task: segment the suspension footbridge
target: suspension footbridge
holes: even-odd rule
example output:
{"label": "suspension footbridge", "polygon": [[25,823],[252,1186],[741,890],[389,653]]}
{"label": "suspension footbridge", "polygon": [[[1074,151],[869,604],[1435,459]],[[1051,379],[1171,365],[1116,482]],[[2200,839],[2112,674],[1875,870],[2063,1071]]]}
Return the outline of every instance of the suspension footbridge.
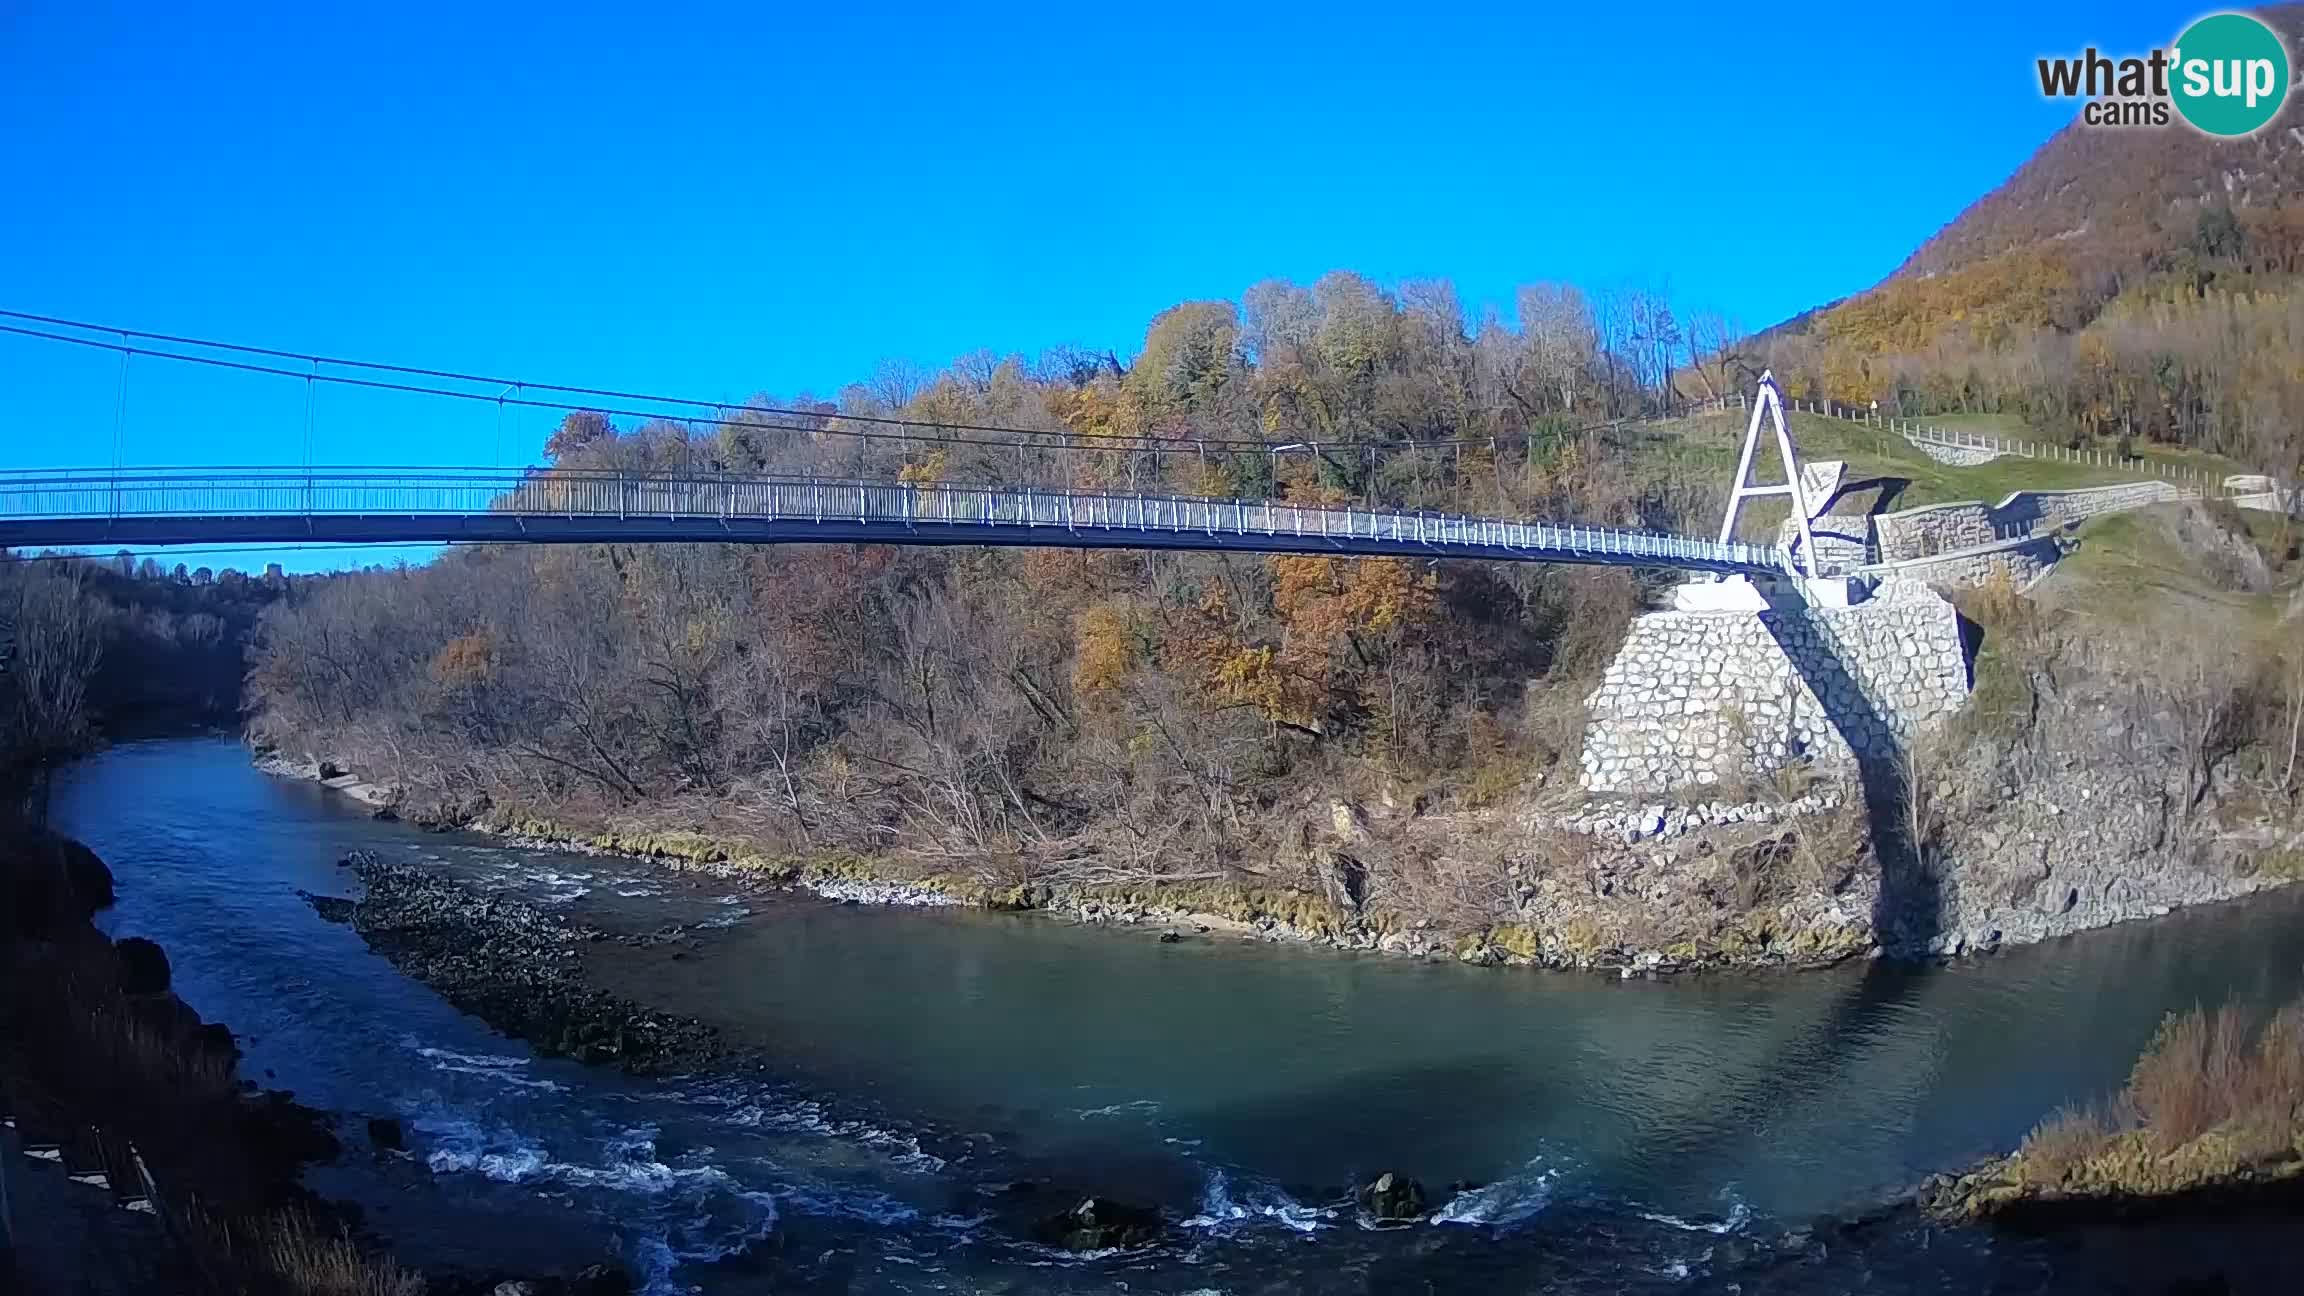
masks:
{"label": "suspension footbridge", "polygon": [[1012,486],[935,485],[714,474],[632,474],[585,470],[393,469],[92,470],[0,475],[0,546],[19,548],[285,542],[428,543],[842,543],[1078,547],[1454,558],[1663,567],[1722,573],[1784,572],[1788,557],[1778,548],[1650,531],[1546,521],[1212,497],[1100,493]]}
{"label": "suspension footbridge", "polygon": [[[1081,489],[1037,484],[1070,455],[1149,463],[1148,479],[1162,481],[1176,455],[1263,463],[1304,451],[1325,468],[1375,474],[1378,445],[1327,446],[1191,436],[1120,445],[1057,431],[926,422],[898,415],[721,404],[687,398],[553,384],[281,351],[0,310],[0,333],[37,346],[118,356],[110,468],[80,466],[0,471],[0,548],[135,548],[206,544],[851,543],[1109,548],[1419,557],[1671,568],[1724,575],[1806,574],[1805,548],[1737,541],[1733,509],[1715,538],[1588,523],[1583,520],[1465,515],[1388,506]],[[315,435],[315,393],[323,386],[365,398],[429,400],[436,410],[494,406],[499,454],[507,411],[588,412],[601,429],[610,414],[711,437],[770,438],[800,469],[620,471],[595,467],[317,467],[332,437]],[[134,468],[121,466],[133,364],[301,387],[304,466]],[[1746,484],[1763,406],[1773,408],[1786,466],[1796,467],[1773,380],[1763,379],[1733,497],[1786,493],[1804,520],[1797,478],[1773,488]],[[977,457],[977,481],[914,481],[909,459],[963,449]],[[1381,447],[1462,466],[1466,448],[1498,455],[1499,439],[1453,437]],[[832,442],[877,453],[849,459],[850,476],[821,475],[806,450]],[[907,458],[903,472],[889,465],[891,448]]]}

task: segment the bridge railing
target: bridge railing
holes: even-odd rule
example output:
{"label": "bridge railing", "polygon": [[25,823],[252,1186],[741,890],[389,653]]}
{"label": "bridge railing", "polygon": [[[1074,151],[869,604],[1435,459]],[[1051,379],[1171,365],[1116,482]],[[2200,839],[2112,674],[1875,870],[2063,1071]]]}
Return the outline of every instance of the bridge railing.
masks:
{"label": "bridge railing", "polygon": [[1782,570],[1785,556],[1776,548],[1637,530],[1415,511],[1309,506],[1281,501],[1049,490],[1027,487],[920,484],[708,474],[630,474],[600,471],[416,469],[233,470],[0,474],[0,520],[65,519],[486,515],[879,524],[886,527],[1036,528],[1324,539],[1349,552],[1356,542],[1652,560],[1662,565]]}

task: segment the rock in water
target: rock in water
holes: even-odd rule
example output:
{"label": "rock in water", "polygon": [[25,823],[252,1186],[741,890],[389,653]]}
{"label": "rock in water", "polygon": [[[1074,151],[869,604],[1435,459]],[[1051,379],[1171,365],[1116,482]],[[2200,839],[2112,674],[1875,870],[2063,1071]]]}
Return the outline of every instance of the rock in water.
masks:
{"label": "rock in water", "polygon": [[1036,1232],[1039,1241],[1069,1250],[1084,1251],[1143,1246],[1157,1239],[1161,1229],[1161,1217],[1158,1208],[1135,1206],[1090,1196],[1069,1210],[1043,1220]]}
{"label": "rock in water", "polygon": [[630,1296],[635,1287],[630,1275],[619,1266],[608,1264],[596,1264],[579,1271],[570,1281],[568,1289],[571,1296]]}
{"label": "rock in water", "polygon": [[406,1148],[403,1128],[399,1120],[390,1118],[371,1118],[367,1123],[367,1129],[372,1146],[379,1150],[396,1151]]}
{"label": "rock in water", "polygon": [[1416,1180],[1395,1172],[1386,1172],[1362,1187],[1357,1195],[1362,1206],[1371,1217],[1379,1222],[1405,1222],[1420,1219],[1426,1212],[1426,1200],[1422,1185]]}
{"label": "rock in water", "polygon": [[356,903],[350,899],[317,895],[299,890],[299,894],[324,921],[343,924],[352,922]]}

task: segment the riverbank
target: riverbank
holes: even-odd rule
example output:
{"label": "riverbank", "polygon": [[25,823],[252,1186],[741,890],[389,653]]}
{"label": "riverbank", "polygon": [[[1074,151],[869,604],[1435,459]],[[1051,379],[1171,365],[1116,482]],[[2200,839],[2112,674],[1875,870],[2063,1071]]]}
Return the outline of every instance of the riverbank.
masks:
{"label": "riverbank", "polygon": [[203,1016],[174,991],[168,952],[143,936],[112,940],[94,922],[115,903],[115,880],[103,860],[76,842],[18,822],[0,826],[0,1110],[24,1170],[9,1166],[13,1248],[0,1248],[0,1281],[12,1271],[32,1287],[120,1296],[155,1290],[259,1296],[437,1296],[496,1291],[500,1282],[521,1281],[534,1296],[627,1296],[633,1285],[621,1270],[595,1265],[568,1276],[415,1272],[395,1262],[385,1241],[364,1228],[360,1209],[308,1189],[306,1172],[356,1154],[387,1158],[406,1138],[396,1119],[366,1119],[364,1134],[339,1133],[362,1118],[323,1111],[239,1077],[241,1050],[232,1030]]}
{"label": "riverbank", "polygon": [[[37,1178],[18,1183],[17,1192],[57,1206],[77,1197],[98,1255],[107,1215],[85,1210],[103,1200],[122,1235],[141,1239],[139,1251],[81,1276],[96,1291],[128,1292],[147,1282],[170,1290],[305,1292],[319,1269],[359,1275],[378,1292],[414,1291],[414,1279],[349,1234],[358,1218],[304,1189],[302,1172],[343,1152],[328,1115],[237,1079],[239,1050],[230,1029],[207,1021],[172,991],[169,958],[158,944],[138,937],[113,942],[92,921],[114,902],[113,878],[102,861],[80,844],[19,823],[0,832],[0,1099]],[[26,1264],[36,1272],[50,1266],[43,1239],[25,1236]]]}
{"label": "riverbank", "polygon": [[[2304,835],[2259,821],[2231,825],[2185,812],[2157,789],[2166,772],[2141,759],[2104,756],[2063,769],[2054,801],[2042,799],[1982,768],[1943,767],[1914,794],[1922,857],[1884,876],[1860,793],[1832,782],[1789,786],[1761,799],[1681,804],[1554,800],[1506,809],[1434,811],[1390,794],[1303,806],[1283,836],[1294,842],[1292,866],[1259,873],[1221,868],[1111,882],[1083,881],[994,861],[962,868],[903,854],[779,853],[717,825],[720,807],[675,801],[644,814],[562,820],[483,800],[449,801],[363,781],[327,760],[258,758],[266,773],[317,780],[434,830],[473,830],[519,846],[628,858],[759,888],[788,889],[869,905],[961,905],[1038,912],[1085,923],[1235,937],[1489,965],[1663,975],[1708,969],[1812,969],[1859,957],[1940,958],[1991,951],[2248,896],[2304,877]],[[1421,870],[1423,884],[1406,892],[1396,879]]]}

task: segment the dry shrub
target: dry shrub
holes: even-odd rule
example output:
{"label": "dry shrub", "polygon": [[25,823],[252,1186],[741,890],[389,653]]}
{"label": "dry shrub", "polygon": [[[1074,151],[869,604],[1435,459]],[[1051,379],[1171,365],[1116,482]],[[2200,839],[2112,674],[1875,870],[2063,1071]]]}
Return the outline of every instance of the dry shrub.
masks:
{"label": "dry shrub", "polygon": [[2265,1025],[2258,1037],[2253,1063],[2245,1078],[2242,1100],[2247,1108],[2283,1114],[2291,1124],[2304,1122],[2304,997],[2283,1006]]}
{"label": "dry shrub", "polygon": [[2024,1139],[2019,1150],[2019,1165],[2027,1181],[2043,1184],[2056,1184],[2064,1181],[2105,1147],[2114,1132],[2114,1122],[2101,1107],[2065,1107],[2035,1128]]}
{"label": "dry shrub", "polygon": [[1984,739],[2009,740],[2031,728],[2042,670],[2065,652],[2065,638],[2056,621],[2033,600],[2019,593],[2004,568],[1999,568],[1979,587],[1956,594],[1953,600],[1962,618],[1980,632],[1974,661],[1972,698],[1954,716],[1947,732],[1962,746]]}
{"label": "dry shrub", "polygon": [[2106,1109],[2061,1111],[2028,1135],[2014,1163],[2014,1173],[2029,1185],[2130,1193],[2167,1193],[2202,1186],[2292,1161],[2304,1142],[2304,996],[2279,1009],[2261,1028],[2252,1028],[2251,1014],[2235,1002],[2211,1013],[2197,1009],[2168,1017],[2134,1067],[2127,1089]]}
{"label": "dry shrub", "polygon": [[1836,807],[1801,817],[1792,827],[1791,837],[1796,875],[1803,886],[1824,887],[1858,864],[1869,850],[1869,832],[1863,805],[1856,797],[1843,796]]}
{"label": "dry shrub", "polygon": [[1563,569],[1547,588],[1547,611],[1557,618],[1560,632],[1546,679],[1548,683],[1565,680],[1596,681],[1624,642],[1633,619],[1644,609],[1638,583],[1624,569],[1605,567]]}
{"label": "dry shrub", "polygon": [[1511,910],[1510,883],[1504,860],[1489,854],[1475,857],[1443,852],[1427,846],[1404,845],[1394,852],[1387,868],[1370,872],[1366,909],[1390,914],[1407,922],[1427,920],[1439,931],[1462,931],[1483,928]]}
{"label": "dry shrub", "polygon": [[263,1216],[226,1217],[195,1197],[170,1203],[169,1218],[213,1290],[245,1293],[249,1296],[424,1296],[427,1286],[420,1273],[403,1268],[389,1256],[367,1254],[341,1229],[329,1229],[305,1211],[292,1209]]}
{"label": "dry shrub", "polygon": [[2249,1069],[2248,1026],[2236,1006],[2228,1005],[2211,1015],[2198,1010],[2168,1016],[2130,1074],[2128,1096],[2161,1151],[2183,1146],[2236,1112]]}
{"label": "dry shrub", "polygon": [[1459,734],[1461,747],[1459,783],[1464,804],[1475,808],[1502,804],[1511,799],[1540,767],[1574,759],[1575,753],[1545,747],[1541,758],[1528,752],[1490,712],[1470,705],[1459,705],[1451,719]]}
{"label": "dry shrub", "polygon": [[129,1093],[162,1093],[187,1106],[228,1101],[236,1094],[233,1059],[222,1050],[194,1047],[143,1020],[116,1002],[87,1004],[80,1017],[81,1051],[92,1083]]}
{"label": "dry shrub", "polygon": [[2017,590],[2011,571],[2005,563],[1995,562],[1983,582],[1957,598],[1958,609],[1987,630],[2020,637],[2036,630],[2040,620],[2036,605]]}
{"label": "dry shrub", "polygon": [[263,1262],[287,1292],[300,1296],[423,1296],[426,1286],[420,1274],[403,1269],[389,1257],[368,1257],[346,1236],[340,1234],[322,1235],[302,1216],[286,1215],[274,1218],[259,1240]]}

